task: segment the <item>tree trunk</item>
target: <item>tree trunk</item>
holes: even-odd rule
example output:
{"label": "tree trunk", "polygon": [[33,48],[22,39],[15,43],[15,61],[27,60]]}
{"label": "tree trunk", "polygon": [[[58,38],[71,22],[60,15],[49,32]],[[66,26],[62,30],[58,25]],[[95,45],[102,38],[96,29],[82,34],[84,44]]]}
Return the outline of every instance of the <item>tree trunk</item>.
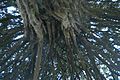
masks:
{"label": "tree trunk", "polygon": [[[90,80],[94,79],[91,77],[93,77],[97,80],[103,80],[105,79],[103,75],[101,75],[100,71],[99,71],[95,62],[95,57],[99,55],[95,54],[94,54],[92,50],[93,48],[86,38],[86,34],[92,35],[91,34],[90,30],[86,27],[89,20],[89,16],[91,16],[91,15],[98,19],[100,18],[95,15],[92,15],[86,8],[87,4],[85,7],[86,2],[83,0],[17,0],[17,4],[24,22],[25,30],[25,36],[28,40],[33,41],[36,41],[31,43],[37,43],[37,46],[33,45],[33,46],[37,48],[36,57],[35,55],[36,61],[34,67],[33,74],[34,72],[33,80],[38,80],[41,67],[43,50],[43,43],[45,39],[48,39],[49,45],[49,54],[48,54],[51,59],[53,59],[54,55],[53,56],[54,51],[53,50],[58,43],[57,40],[61,39],[65,45],[64,47],[66,50],[66,56],[68,65],[71,78],[71,80],[77,79],[75,78],[74,77],[74,73],[76,76],[78,80],[79,78],[80,80],[79,72],[81,69],[85,71],[85,73],[80,73],[86,75],[87,78],[86,79]],[[78,45],[79,40],[81,44],[85,45],[86,51],[83,55],[82,51],[79,48],[79,43]],[[77,61],[75,64],[75,60],[78,59],[78,64],[79,70],[78,72],[76,65],[77,65]],[[92,72],[96,72],[98,74],[96,74]],[[75,57],[76,53],[78,55]],[[89,60],[90,62],[92,64],[89,64]],[[61,63],[62,64],[60,60],[59,63]],[[60,55],[62,54],[57,54]],[[54,60],[53,63],[54,65]]]}

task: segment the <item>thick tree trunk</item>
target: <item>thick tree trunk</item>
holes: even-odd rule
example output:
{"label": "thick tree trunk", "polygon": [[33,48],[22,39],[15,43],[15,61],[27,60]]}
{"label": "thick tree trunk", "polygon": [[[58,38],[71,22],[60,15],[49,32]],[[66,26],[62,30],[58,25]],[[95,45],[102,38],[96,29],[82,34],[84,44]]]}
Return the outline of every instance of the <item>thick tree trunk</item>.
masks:
{"label": "thick tree trunk", "polygon": [[[62,33],[64,34],[67,50],[68,56],[68,62],[70,66],[71,64],[71,71],[73,71],[72,69],[74,68],[73,59],[73,52],[72,48],[75,46],[78,52],[79,52],[77,47],[75,31],[78,33],[82,32],[81,31],[77,26],[75,21],[73,17],[73,15],[76,15],[81,14],[80,10],[74,8],[80,7],[77,5],[80,5],[81,1],[79,0],[74,1],[70,0],[66,0],[64,1],[60,0],[56,1],[53,3],[49,0],[45,0],[41,2],[36,0],[26,0],[28,1],[22,0],[17,0],[17,4],[20,10],[21,14],[22,17],[24,22],[25,28],[25,34],[27,38],[34,39],[33,37],[37,36],[35,37],[36,41],[38,41],[38,49],[37,53],[35,66],[34,71],[34,75],[33,80],[37,80],[39,72],[41,60],[43,37],[46,31],[48,31],[50,45],[54,41],[56,32],[58,32],[59,31],[55,31],[57,27],[56,25],[55,27],[56,22],[52,22],[55,20],[56,21],[60,22],[61,24],[57,26],[62,30],[58,30],[63,32],[57,33],[58,34]],[[46,13],[40,13],[40,8],[42,8],[42,6],[46,8]],[[43,19],[45,22],[45,19],[41,17],[46,17],[48,19],[45,23],[48,25],[46,27],[43,23]],[[76,14],[72,13],[72,11],[74,11],[78,13]],[[31,34],[31,32],[32,31],[35,33]],[[39,5],[42,3],[43,3],[43,5]],[[83,58],[81,55],[81,59],[83,59]],[[49,21],[52,20],[54,20],[53,21]],[[54,19],[49,19],[52,18]],[[78,17],[77,15],[76,17]],[[85,60],[81,60],[83,61]],[[70,8],[71,7],[73,8]],[[79,21],[79,18],[78,19]],[[79,23],[78,24],[79,26]]]}
{"label": "thick tree trunk", "polygon": [[[55,45],[54,41],[58,39],[63,39],[63,41],[64,41],[67,54],[67,62],[69,66],[70,75],[72,80],[74,79],[74,72],[76,75],[78,80],[79,79],[80,79],[78,72],[76,68],[77,63],[74,63],[75,58],[76,59],[73,54],[77,53],[79,57],[78,64],[81,64],[77,67],[81,67],[79,68],[82,69],[86,72],[87,78],[88,80],[92,80],[91,76],[92,70],[91,72],[90,68],[95,72],[97,72],[96,76],[93,77],[97,80],[103,80],[104,78],[100,73],[95,64],[95,59],[94,55],[93,57],[89,54],[87,56],[90,60],[92,64],[88,64],[87,65],[86,60],[84,57],[85,53],[83,56],[82,54],[78,47],[79,46],[77,42],[77,36],[81,36],[78,41],[82,40],[81,41],[81,44],[85,45],[85,47],[87,50],[89,52],[93,55],[95,54],[91,53],[92,52],[91,46],[88,45],[90,44],[84,36],[90,31],[85,27],[87,25],[82,25],[87,23],[88,18],[89,17],[85,15],[87,14],[91,15],[88,10],[86,10],[84,5],[85,1],[81,0],[17,0],[17,4],[20,10],[22,18],[23,18],[25,29],[25,34],[26,38],[27,38],[32,41],[32,40],[36,41],[37,45],[37,52],[35,65],[33,73],[34,73],[33,80],[37,80],[39,77],[39,73],[41,65],[42,49],[44,38],[48,37],[49,41],[49,48],[50,52],[49,55],[51,56],[54,54],[51,54],[51,49],[53,49]],[[86,34],[84,34],[85,32]],[[94,73],[93,75],[95,75]]]}

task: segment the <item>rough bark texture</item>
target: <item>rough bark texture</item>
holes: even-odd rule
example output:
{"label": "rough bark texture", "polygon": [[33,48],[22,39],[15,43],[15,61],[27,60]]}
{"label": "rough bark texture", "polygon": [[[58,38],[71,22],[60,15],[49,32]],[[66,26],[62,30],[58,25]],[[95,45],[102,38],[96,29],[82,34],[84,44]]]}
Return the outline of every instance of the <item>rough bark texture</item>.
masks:
{"label": "rough bark texture", "polygon": [[[73,51],[72,49],[74,45],[79,53],[79,51],[77,47],[75,31],[79,33],[82,32],[78,28],[76,24],[79,23],[78,25],[81,23],[77,22],[79,21],[80,21],[80,18],[77,19],[79,20],[77,21],[75,20],[74,21],[73,15],[76,15],[76,17],[80,16],[82,14],[80,9],[81,5],[80,6],[81,1],[79,0],[74,1],[70,0],[66,1],[68,0],[62,1],[63,0],[56,1],[52,1],[46,0],[41,2],[36,0],[27,0],[29,1],[21,0],[17,0],[17,3],[21,13],[22,18],[23,18],[26,31],[25,30],[25,34],[27,38],[28,36],[33,39],[34,36],[36,36],[36,38],[38,41],[38,49],[37,53],[35,66],[34,71],[34,75],[33,80],[37,80],[39,72],[41,60],[43,36],[45,33],[46,30],[49,36],[50,44],[54,41],[56,32],[55,29],[56,31],[55,21],[57,21],[61,22],[61,24],[57,26],[61,28],[59,29],[63,29],[61,30],[64,35],[66,43],[67,50],[67,54],[68,60],[69,65],[71,65],[71,71],[73,71],[72,69],[75,65],[73,63]],[[43,23],[44,18],[42,20],[42,16],[43,17],[47,17],[48,21],[46,23],[47,25],[45,29],[45,25]],[[46,13],[39,13],[41,12],[39,8],[40,7],[41,9],[41,6],[45,7]],[[31,35],[30,29],[34,30],[35,32],[32,34]],[[84,61],[83,59],[83,56],[81,55],[81,60]],[[52,21],[48,19],[53,18],[53,21]],[[42,3],[43,3],[43,5],[39,5]],[[74,11],[75,13],[72,12]],[[43,29],[44,31],[43,33]],[[60,34],[59,32],[58,34]],[[82,62],[84,63],[86,62]],[[85,65],[87,64],[83,64]]]}
{"label": "rough bark texture", "polygon": [[[34,72],[32,73],[34,73],[33,80],[37,80],[39,75],[40,66],[42,54],[42,50],[43,38],[43,30],[42,28],[44,27],[42,23],[41,19],[38,14],[40,14],[38,10],[38,6],[36,2],[34,1],[36,0],[27,1],[21,0],[17,0],[17,3],[21,13],[22,18],[23,18],[25,29],[25,35],[26,37],[31,39],[32,40],[36,41],[37,43],[37,47],[35,48],[37,48],[35,64]],[[36,15],[37,13],[37,17]]]}
{"label": "rough bark texture", "polygon": [[[88,34],[90,35],[93,33],[89,31],[86,26],[88,19],[89,21],[89,16],[93,16],[99,20],[102,19],[98,17],[87,10],[85,6],[86,2],[83,0],[17,0],[17,4],[21,13],[21,15],[23,19],[25,28],[25,32],[26,38],[32,41],[36,41],[32,43],[36,44],[37,42],[37,47],[36,45],[32,45],[36,47],[37,49],[38,50],[34,52],[34,54],[37,53],[33,73],[34,73],[33,80],[37,80],[39,77],[40,70],[41,66],[42,52],[43,42],[45,38],[50,39],[48,40],[49,44],[49,56],[55,56],[51,53],[54,51],[52,51],[55,47],[55,45],[58,45],[57,42],[58,39],[62,39],[64,44],[65,42],[66,56],[69,69],[70,77],[71,75],[71,80],[78,79],[80,80],[79,73],[80,70],[84,70],[86,74],[85,73],[86,77],[87,80],[91,80],[93,79],[92,77],[97,80],[103,80],[105,79],[103,75],[99,71],[95,61],[95,58],[98,57],[101,61],[107,65],[109,65],[105,60],[101,60],[103,59],[97,54],[95,54],[99,52],[94,52],[91,50],[95,49],[94,46],[90,46],[93,45],[87,40],[85,36]],[[82,52],[79,48],[78,42],[79,42],[84,45],[84,46],[86,49],[86,53],[82,53]],[[77,61],[75,64],[75,60],[77,59]],[[76,75],[76,78],[74,78],[74,75]],[[60,62],[62,65],[61,61]],[[113,67],[108,67],[111,68]]]}

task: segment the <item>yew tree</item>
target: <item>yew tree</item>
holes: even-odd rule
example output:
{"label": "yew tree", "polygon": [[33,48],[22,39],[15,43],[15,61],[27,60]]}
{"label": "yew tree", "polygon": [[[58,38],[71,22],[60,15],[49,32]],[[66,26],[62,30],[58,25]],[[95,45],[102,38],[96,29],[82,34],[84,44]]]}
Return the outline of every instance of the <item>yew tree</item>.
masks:
{"label": "yew tree", "polygon": [[[119,80],[120,78],[120,0],[15,0],[1,0],[0,3],[0,79],[5,80]],[[15,10],[10,13],[8,7],[13,6]]]}

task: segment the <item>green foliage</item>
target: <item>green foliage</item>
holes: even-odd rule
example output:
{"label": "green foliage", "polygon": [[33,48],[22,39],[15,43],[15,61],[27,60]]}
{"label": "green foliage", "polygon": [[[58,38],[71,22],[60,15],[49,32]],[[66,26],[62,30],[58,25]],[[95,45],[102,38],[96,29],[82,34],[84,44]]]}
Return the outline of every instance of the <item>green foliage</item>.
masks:
{"label": "green foliage", "polygon": [[[92,80],[107,80],[105,79],[120,80],[120,4],[119,0],[118,1],[102,0],[48,0],[17,0],[17,6],[15,0],[0,0],[0,80],[30,80],[35,79],[39,77],[40,80]],[[14,7],[16,10],[9,12],[9,7]],[[22,20],[19,14],[20,11],[22,18]]]}

